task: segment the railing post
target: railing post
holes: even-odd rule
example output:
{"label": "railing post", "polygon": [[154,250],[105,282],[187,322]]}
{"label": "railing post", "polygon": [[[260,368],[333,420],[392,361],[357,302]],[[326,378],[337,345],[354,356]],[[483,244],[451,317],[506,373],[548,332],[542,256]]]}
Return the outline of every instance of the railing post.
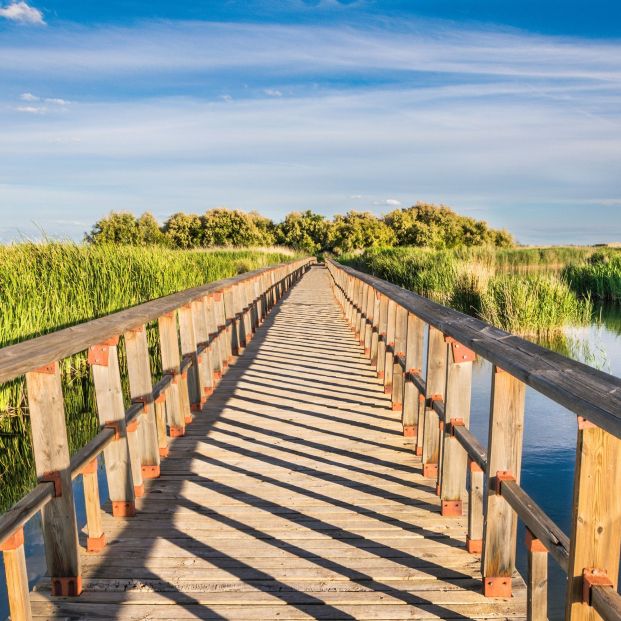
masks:
{"label": "railing post", "polygon": [[124,337],[131,399],[143,402],[144,406],[138,433],[141,455],[142,475],[143,479],[158,478],[160,471],[160,459],[158,447],[158,440],[157,425],[152,400],[152,385],[149,352],[146,329],[144,325],[124,333]]}
{"label": "railing post", "polygon": [[214,351],[215,343],[210,341],[210,328],[209,323],[210,319],[209,296],[204,296],[192,303],[192,307],[197,345],[203,347],[202,351],[197,357],[197,365],[199,377],[199,384],[201,392],[201,407],[205,403],[207,398],[213,393],[214,387]]}
{"label": "railing post", "polygon": [[373,302],[373,320],[371,328],[370,362],[377,370],[378,362],[378,348],[379,334],[381,294],[372,288]]}
{"label": "railing post", "polygon": [[[408,313],[407,322],[406,363],[406,377],[410,377],[416,375],[420,377],[422,372],[424,325],[422,321],[412,313]],[[402,423],[403,425],[403,433],[405,437],[416,437],[419,424],[419,416],[421,408],[418,389],[411,380],[405,381],[404,391]]]}
{"label": "railing post", "polygon": [[187,390],[185,397],[182,393],[182,387],[179,381],[180,371],[179,339],[177,331],[177,321],[175,312],[171,312],[158,317],[158,322],[160,337],[160,345],[163,373],[173,375],[173,381],[169,386],[166,393],[166,409],[169,434],[171,438],[185,435],[185,425],[187,420],[191,418],[191,413],[188,406],[186,410]]}
{"label": "railing post", "polygon": [[573,621],[596,621],[600,617],[583,597],[584,592],[588,590],[583,583],[585,570],[595,574],[604,575],[616,591],[617,587],[621,536],[621,440],[584,419],[578,418],[577,457],[574,478],[573,509],[566,609],[566,619]]}
{"label": "railing post", "polygon": [[384,295],[380,293],[380,302],[379,323],[378,328],[379,332],[378,336],[377,359],[377,374],[378,378],[384,380],[387,342],[388,309],[388,298]]}
{"label": "railing post", "polygon": [[470,476],[468,512],[468,531],[466,539],[466,548],[469,553],[478,554],[482,552],[483,538],[483,526],[484,520],[483,516],[484,506],[484,473],[481,467],[474,461],[468,459],[468,465]]}
{"label": "railing post", "polygon": [[20,528],[8,539],[3,542],[0,546],[3,556],[6,580],[6,585],[11,621],[31,621],[32,617],[28,579],[25,556],[23,528]]}
{"label": "railing post", "polygon": [[488,444],[488,461],[486,474],[487,488],[485,503],[482,567],[484,594],[489,597],[510,597],[512,578],[515,566],[517,515],[499,492],[502,478],[511,477],[519,483],[520,478],[523,432],[525,388],[524,384],[508,373],[494,366],[493,372]]}
{"label": "railing post", "polygon": [[424,418],[422,459],[423,465],[423,476],[437,480],[440,451],[440,420],[438,414],[433,408],[433,401],[444,401],[446,382],[447,348],[443,333],[429,325],[425,403]]}
{"label": "railing post", "polygon": [[104,455],[109,494],[112,504],[113,517],[133,517],[136,511],[135,502],[136,492],[141,490],[136,486],[142,483],[140,456],[132,453],[129,445],[130,439],[125,420],[125,414],[118,361],[117,346],[118,339],[112,339],[90,348],[88,361],[91,366],[95,388],[99,420],[102,425],[114,428],[116,439],[105,447]]}
{"label": "railing post", "polygon": [[469,426],[471,398],[472,370],[472,364],[475,357],[474,353],[452,339],[446,339],[450,347],[450,352],[448,357],[446,393],[445,398],[445,421],[443,438],[442,465],[440,477],[441,512],[443,516],[462,516],[462,500],[465,496],[466,486],[467,454],[452,433],[454,425],[460,425]]}
{"label": "railing post", "polygon": [[95,458],[81,470],[87,522],[87,551],[95,553],[100,552],[105,546],[105,535],[103,529],[97,473],[97,459]]}
{"label": "railing post", "polygon": [[395,343],[396,311],[396,304],[391,298],[388,301],[387,315],[386,338],[385,360],[384,369],[384,390],[385,394],[392,394],[393,382]]}
{"label": "railing post", "polygon": [[202,384],[200,380],[198,364],[197,342],[192,303],[188,303],[178,309],[180,341],[182,357],[189,357],[192,361],[192,366],[187,370],[188,393],[190,401],[190,410],[199,412],[204,402],[204,392]]}
{"label": "railing post", "polygon": [[548,555],[547,550],[541,541],[537,540],[527,527],[525,540],[528,556],[527,599],[527,621],[548,621],[548,616],[547,596],[548,584]]}
{"label": "railing post", "polygon": [[[31,425],[33,451],[37,477],[41,480],[54,481],[55,497],[42,508],[42,525],[48,571],[52,582],[52,594],[57,595],[79,595],[82,589],[77,530],[71,479],[69,450],[66,427],[60,368],[56,361],[46,366],[26,374],[29,414]],[[15,557],[20,556],[17,547]]]}
{"label": "railing post", "polygon": [[406,362],[406,349],[408,321],[408,313],[406,309],[399,305],[396,308],[394,345],[393,379],[392,400],[392,407],[393,411],[402,412],[404,396],[404,366]]}
{"label": "railing post", "polygon": [[375,297],[373,288],[369,284],[366,291],[366,309],[367,317],[364,323],[364,332],[362,345],[364,346],[364,355],[369,358],[371,355],[371,344],[373,329]]}

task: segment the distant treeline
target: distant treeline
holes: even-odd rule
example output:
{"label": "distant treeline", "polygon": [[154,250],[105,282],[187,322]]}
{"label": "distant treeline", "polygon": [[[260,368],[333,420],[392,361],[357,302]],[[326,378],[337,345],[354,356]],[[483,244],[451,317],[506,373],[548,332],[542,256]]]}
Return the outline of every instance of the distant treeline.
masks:
{"label": "distant treeline", "polygon": [[283,245],[313,254],[327,251],[339,254],[370,248],[398,246],[416,246],[443,249],[470,246],[484,246],[509,247],[515,243],[508,231],[491,229],[486,222],[458,215],[448,207],[419,203],[412,207],[395,210],[380,218],[369,212],[348,211],[345,215],[337,215],[330,219],[311,211],[289,213],[282,222],[277,223],[255,212],[248,213],[220,208],[209,210],[203,215],[175,213],[161,226],[150,212],[138,217],[126,212],[113,212],[96,223],[86,238],[91,243],[117,243],[135,245],[161,244],[173,248],[187,249],[226,246],[241,247]]}

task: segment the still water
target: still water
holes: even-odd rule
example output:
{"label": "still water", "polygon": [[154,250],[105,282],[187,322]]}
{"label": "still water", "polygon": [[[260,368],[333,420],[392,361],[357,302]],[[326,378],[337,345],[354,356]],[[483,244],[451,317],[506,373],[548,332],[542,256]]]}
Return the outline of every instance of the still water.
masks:
{"label": "still water", "polygon": [[[575,415],[529,388],[526,395],[526,411],[521,485],[558,525],[568,534],[570,529],[574,464],[577,427]],[[563,353],[613,375],[621,376],[621,308],[607,308],[599,309],[596,320],[590,327],[566,330],[565,338],[551,346]],[[491,365],[483,360],[474,364],[471,428],[483,444],[487,444],[487,430],[491,381]],[[32,585],[45,574],[45,556],[38,517],[33,519],[25,526],[25,536],[29,578]],[[563,604],[565,589],[565,576],[552,561],[549,570],[549,619],[553,621],[563,618]],[[81,481],[78,477],[74,483],[78,523],[81,527],[86,522]],[[8,617],[8,611],[4,579],[4,570],[0,559],[0,620]],[[518,542],[518,568],[522,574],[526,575],[526,557],[523,539],[523,528],[520,527]],[[107,486],[104,472],[100,464],[99,481],[102,497],[107,498]]]}

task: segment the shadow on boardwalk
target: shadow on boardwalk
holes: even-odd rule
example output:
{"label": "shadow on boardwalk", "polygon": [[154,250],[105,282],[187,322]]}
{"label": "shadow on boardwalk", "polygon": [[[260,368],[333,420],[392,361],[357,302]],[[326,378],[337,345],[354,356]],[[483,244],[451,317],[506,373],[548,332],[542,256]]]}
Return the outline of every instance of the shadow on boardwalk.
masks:
{"label": "shadow on boardwalk", "polygon": [[78,599],[50,599],[44,589],[33,595],[34,618],[107,619],[371,619],[524,617],[522,603],[485,600],[480,594],[479,561],[463,550],[465,520],[440,518],[437,500],[406,440],[372,369],[339,313],[322,268],[314,268],[278,305],[188,429],[186,436],[173,441],[169,458],[162,463],[161,478],[150,482],[136,518],[129,520],[104,519],[109,545],[99,556],[84,555],[84,594]]}

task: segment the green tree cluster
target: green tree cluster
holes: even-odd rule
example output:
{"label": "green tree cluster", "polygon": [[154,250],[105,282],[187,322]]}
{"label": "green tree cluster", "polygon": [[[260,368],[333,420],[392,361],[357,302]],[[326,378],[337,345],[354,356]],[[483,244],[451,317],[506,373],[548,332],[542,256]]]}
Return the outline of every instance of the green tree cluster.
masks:
{"label": "green tree cluster", "polygon": [[91,243],[111,242],[135,245],[163,244],[170,247],[187,249],[220,246],[231,246],[235,247],[285,245],[313,254],[328,251],[338,254],[349,253],[368,248],[398,246],[421,246],[439,249],[469,246],[484,246],[509,247],[515,243],[508,231],[492,229],[485,222],[458,215],[446,206],[419,203],[412,207],[395,210],[382,217],[366,212],[349,211],[344,215],[336,215],[332,220],[311,211],[289,213],[282,222],[277,224],[255,212],[248,213],[221,208],[213,209],[200,216],[195,214],[175,213],[160,227],[153,216],[148,212],[137,218],[131,213],[113,212],[96,223],[86,238]]}

